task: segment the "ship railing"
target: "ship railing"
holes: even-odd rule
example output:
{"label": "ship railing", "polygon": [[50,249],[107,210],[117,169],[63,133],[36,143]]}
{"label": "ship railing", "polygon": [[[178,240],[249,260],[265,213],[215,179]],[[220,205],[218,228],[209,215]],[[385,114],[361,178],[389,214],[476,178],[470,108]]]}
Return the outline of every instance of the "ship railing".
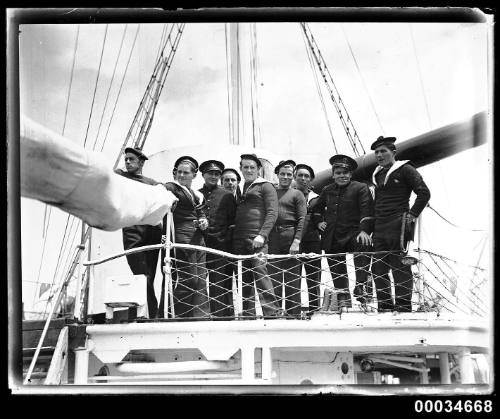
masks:
{"label": "ship railing", "polygon": [[260,253],[241,255],[197,245],[166,242],[159,244],[135,248],[98,260],[84,262],[85,265],[97,265],[116,258],[143,251],[162,250],[162,283],[158,319],[215,320],[270,318],[307,319],[316,314],[329,314],[351,312],[358,312],[370,315],[388,311],[409,312],[429,312],[438,314],[452,314],[487,318],[489,311],[489,300],[486,293],[487,271],[481,267],[467,266],[424,249],[413,249],[408,253],[396,252],[308,253],[279,255]]}

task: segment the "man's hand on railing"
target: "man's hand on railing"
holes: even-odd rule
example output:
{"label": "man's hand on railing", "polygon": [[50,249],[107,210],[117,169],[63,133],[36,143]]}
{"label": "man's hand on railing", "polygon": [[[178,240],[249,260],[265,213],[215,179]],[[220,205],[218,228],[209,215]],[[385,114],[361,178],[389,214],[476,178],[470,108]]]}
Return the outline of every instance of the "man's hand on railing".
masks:
{"label": "man's hand on railing", "polygon": [[201,230],[203,231],[207,229],[209,224],[207,219],[205,218],[200,218],[198,221],[198,225],[200,229]]}
{"label": "man's hand on railing", "polygon": [[290,254],[297,254],[299,251],[300,245],[300,241],[296,239],[295,238],[291,245],[289,250]]}
{"label": "man's hand on railing", "polygon": [[261,235],[257,235],[253,240],[253,247],[254,249],[258,249],[262,247],[263,247],[265,240]]}
{"label": "man's hand on railing", "polygon": [[365,246],[372,245],[372,240],[370,236],[366,232],[362,231],[357,235],[356,239],[358,243],[360,243]]}

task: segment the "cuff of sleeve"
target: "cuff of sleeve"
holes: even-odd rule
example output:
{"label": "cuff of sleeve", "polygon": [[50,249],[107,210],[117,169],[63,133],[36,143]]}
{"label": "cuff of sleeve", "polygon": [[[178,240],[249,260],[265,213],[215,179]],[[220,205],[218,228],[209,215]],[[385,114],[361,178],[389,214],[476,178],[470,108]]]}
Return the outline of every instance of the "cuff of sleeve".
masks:
{"label": "cuff of sleeve", "polygon": [[360,222],[360,229],[368,234],[372,232],[373,228],[374,218],[372,217],[364,217]]}

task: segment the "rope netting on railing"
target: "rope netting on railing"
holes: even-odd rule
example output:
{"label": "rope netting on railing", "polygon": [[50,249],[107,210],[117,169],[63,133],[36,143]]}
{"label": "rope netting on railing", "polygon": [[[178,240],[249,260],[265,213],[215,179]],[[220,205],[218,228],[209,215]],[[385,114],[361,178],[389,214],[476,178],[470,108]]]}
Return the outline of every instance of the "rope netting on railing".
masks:
{"label": "rope netting on railing", "polygon": [[315,313],[362,312],[369,314],[388,311],[449,313],[485,317],[489,312],[485,288],[487,282],[486,270],[478,267],[464,265],[428,251],[417,249],[413,256],[392,252],[279,255],[258,254],[252,255],[236,255],[199,246],[172,243],[169,264],[165,278],[169,287],[162,286],[169,295],[166,312],[163,311],[163,297],[160,306],[160,318],[249,318],[262,317],[307,318]]}

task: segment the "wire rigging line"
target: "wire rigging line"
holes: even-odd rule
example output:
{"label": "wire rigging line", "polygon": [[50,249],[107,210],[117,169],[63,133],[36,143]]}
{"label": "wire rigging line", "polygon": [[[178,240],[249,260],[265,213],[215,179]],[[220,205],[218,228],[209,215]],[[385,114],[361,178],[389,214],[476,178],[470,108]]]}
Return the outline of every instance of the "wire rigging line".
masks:
{"label": "wire rigging line", "polygon": [[237,144],[240,144],[239,135],[240,131],[239,127],[241,121],[241,135],[244,141],[245,137],[245,118],[243,117],[244,113],[244,106],[242,88],[241,56],[240,47],[240,28],[238,23],[236,30],[236,34],[237,44],[236,48],[237,62],[237,84],[238,88],[237,107],[238,131],[237,140],[238,140]]}
{"label": "wire rigging line", "polygon": [[128,25],[125,25],[123,32],[119,49],[113,70],[112,75],[107,92],[103,109],[101,113],[101,116],[95,140],[91,150],[95,150],[101,127],[105,112],[107,108],[108,101],[112,85],[115,77],[116,69],[118,64],[122,49],[127,29]]}
{"label": "wire rigging line", "polygon": [[255,80],[254,82],[256,87],[256,101],[255,103],[256,109],[257,122],[258,144],[259,147],[262,143],[262,139],[260,117],[258,95],[259,86],[258,81],[258,75],[257,71],[260,67],[260,61],[257,48],[258,48],[257,39],[256,23],[253,27],[254,43],[255,70],[254,72]]}
{"label": "wire rigging line", "polygon": [[[70,79],[67,96],[62,130],[62,136],[64,136],[65,132],[66,125],[69,106],[69,102],[71,93],[76,59],[76,55],[78,46],[80,27],[78,24],[75,39],[73,57],[70,75]],[[43,240],[42,249],[39,267],[37,277],[36,283],[39,283],[43,261],[44,255],[50,223],[52,211],[52,207],[46,204],[44,210],[44,217],[42,233]]]}
{"label": "wire rigging line", "polygon": [[162,46],[164,42],[165,36],[167,32],[167,28],[168,24],[164,24],[161,36],[160,41],[155,59],[155,61],[158,61],[160,54],[162,50]]}
{"label": "wire rigging line", "polygon": [[[52,277],[52,284],[53,284],[55,276],[56,276],[60,261],[63,252],[63,248],[69,223],[69,221],[70,215],[68,214],[66,221],[65,228],[62,240],[61,239],[61,244],[55,269],[54,273]],[[37,296],[35,291],[33,296],[33,300],[32,304],[34,305]],[[40,276],[41,266],[42,266],[42,262],[40,264],[39,273],[38,277]],[[43,262],[43,252],[42,254],[42,260]]]}
{"label": "wire rigging line", "polygon": [[102,45],[101,53],[100,58],[97,75],[94,89],[89,118],[83,145],[83,147],[85,147],[87,140],[89,129],[93,111],[96,94],[100,73],[105,46],[108,28],[108,24],[106,24],[103,42]]}
{"label": "wire rigging line", "polygon": [[350,117],[346,107],[339,93],[332,76],[310,29],[306,23],[300,21],[300,25],[305,35],[306,35],[308,44],[330,95],[330,97],[336,110],[348,140],[356,157],[361,155],[358,149],[358,144],[361,149],[363,154],[365,154],[364,146],[360,140],[358,134]]}
{"label": "wire rigging line", "polygon": [[[66,244],[71,243],[71,245],[66,248],[66,257],[64,262],[61,266],[63,268],[59,271],[59,275],[54,274],[52,282],[50,287],[51,289],[51,295],[53,294],[54,286],[62,281],[61,279],[58,282],[56,279],[57,277],[61,278],[69,274],[66,273],[69,271],[69,263],[74,259],[74,255],[78,252],[78,246],[76,246],[75,241],[77,237],[78,229],[78,223],[74,224],[75,217],[73,217],[71,226],[68,234],[68,238]],[[49,298],[44,309],[44,313],[46,313],[48,305],[50,302],[51,298]],[[76,227],[73,232],[73,224]],[[72,233],[71,241],[69,237]]]}
{"label": "wire rigging line", "polygon": [[321,89],[316,68],[314,65],[312,54],[308,45],[305,33],[301,31],[304,44],[309,63],[314,77],[316,88],[318,93],[327,125],[334,148],[336,155],[338,152],[337,148],[330,121]]}
{"label": "wire rigging line", "polygon": [[386,133],[385,132],[380,119],[372,98],[368,89],[365,81],[357,61],[350,42],[346,32],[343,24],[341,24],[341,28],[343,32],[345,38],[356,68],[359,76],[362,82],[364,88],[377,121],[382,134]]}
{"label": "wire rigging line", "polygon": [[421,70],[420,61],[419,62],[413,31],[411,23],[408,24],[412,45],[413,51],[417,66],[417,70],[419,78],[420,85],[424,101],[429,128],[431,130],[433,126],[430,114],[428,103]]}
{"label": "wire rigging line", "polygon": [[442,219],[449,224],[457,228],[458,228],[474,232],[485,232],[485,230],[479,229],[472,229],[460,226],[450,221],[442,215],[429,204],[427,206],[434,212]]}
{"label": "wire rigging line", "polygon": [[250,55],[251,84],[250,83],[251,106],[252,128],[253,147],[257,146],[258,139],[258,135],[255,130],[259,128],[258,120],[257,122],[255,121],[258,119],[257,108],[257,79],[256,74],[257,70],[256,65],[256,36],[255,23],[252,23],[250,30],[251,30],[250,37],[251,44]]}
{"label": "wire rigging line", "polygon": [[106,142],[112,120],[113,120],[116,108],[122,89],[124,82],[129,66],[133,52],[138,36],[140,28],[140,25],[138,25],[133,42],[131,48],[127,62],[122,78],[120,85],[115,102],[112,113],[110,118],[105,136],[100,151],[102,151]]}
{"label": "wire rigging line", "polygon": [[225,44],[225,49],[226,55],[225,53],[226,63],[226,82],[227,92],[228,114],[228,125],[229,143],[234,145],[234,138],[232,124],[232,112],[230,96],[230,79],[229,75],[230,71],[229,54],[229,49],[227,32],[227,28],[228,24],[226,23],[224,24]]}

